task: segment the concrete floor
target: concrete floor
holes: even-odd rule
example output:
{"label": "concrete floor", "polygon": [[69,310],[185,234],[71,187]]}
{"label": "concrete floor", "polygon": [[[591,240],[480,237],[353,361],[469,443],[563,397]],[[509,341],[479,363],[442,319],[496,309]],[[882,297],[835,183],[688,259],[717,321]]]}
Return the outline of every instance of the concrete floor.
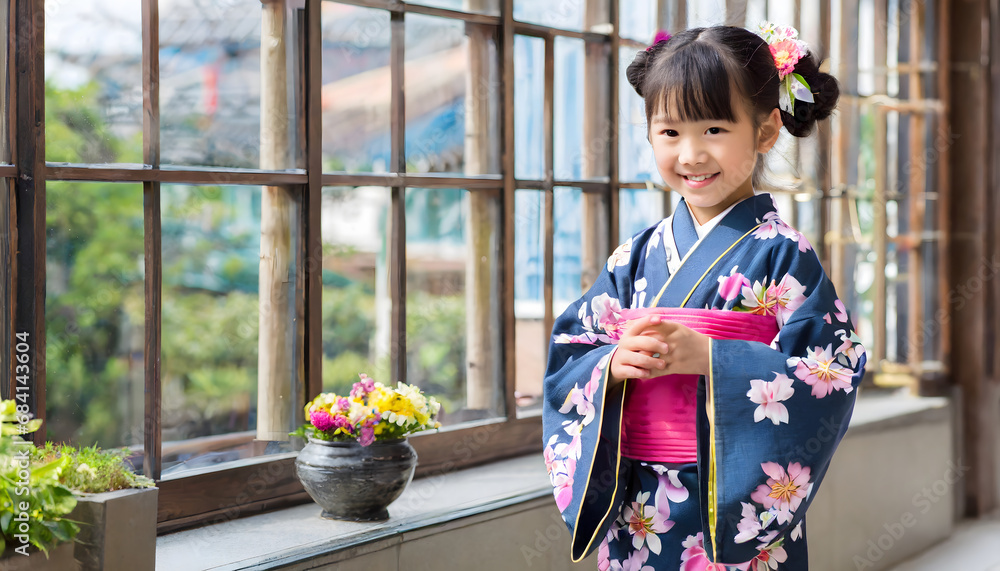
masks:
{"label": "concrete floor", "polygon": [[903,563],[889,569],[889,571],[930,571],[960,569],[964,571],[1000,571],[1000,512],[977,520],[967,520],[957,524],[952,536],[921,554]]}

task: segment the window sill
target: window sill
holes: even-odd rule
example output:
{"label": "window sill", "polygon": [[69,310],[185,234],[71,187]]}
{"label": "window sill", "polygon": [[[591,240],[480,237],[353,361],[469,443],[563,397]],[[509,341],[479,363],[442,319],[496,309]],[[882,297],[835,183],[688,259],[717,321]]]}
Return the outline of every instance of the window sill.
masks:
{"label": "window sill", "polygon": [[[162,536],[157,539],[157,569],[259,570],[283,568],[342,552],[345,558],[386,548],[424,534],[449,522],[493,512],[551,504],[551,489],[541,454],[535,454],[496,462],[486,465],[414,480],[399,499],[390,506],[391,519],[378,523],[356,523],[321,519],[319,506],[312,503]],[[847,437],[941,420],[949,416],[948,398],[921,398],[898,394],[870,393],[858,400]]]}
{"label": "window sill", "polygon": [[390,520],[377,523],[359,523],[322,519],[319,506],[312,503],[199,528],[177,532],[157,538],[157,569],[218,570],[254,569],[259,570],[280,568],[365,544],[403,541],[402,534],[535,500],[549,501],[551,490],[544,463],[539,453],[506,460],[441,475],[414,480],[390,507]]}

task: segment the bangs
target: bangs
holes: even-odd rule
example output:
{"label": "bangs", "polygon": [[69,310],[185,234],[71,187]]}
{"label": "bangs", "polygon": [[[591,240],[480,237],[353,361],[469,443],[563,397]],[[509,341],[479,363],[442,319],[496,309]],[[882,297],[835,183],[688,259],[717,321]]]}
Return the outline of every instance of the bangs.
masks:
{"label": "bangs", "polygon": [[644,91],[658,96],[646,98],[646,112],[648,117],[661,113],[670,121],[694,121],[717,120],[737,122],[738,115],[733,105],[733,90],[738,88],[735,82],[738,73],[731,73],[726,61],[715,49],[705,42],[693,41],[668,54],[655,63],[658,73],[650,73]]}

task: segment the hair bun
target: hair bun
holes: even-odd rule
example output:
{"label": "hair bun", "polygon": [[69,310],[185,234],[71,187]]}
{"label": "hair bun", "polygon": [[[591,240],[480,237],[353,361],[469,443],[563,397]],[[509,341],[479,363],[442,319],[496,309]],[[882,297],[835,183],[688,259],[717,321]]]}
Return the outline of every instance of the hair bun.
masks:
{"label": "hair bun", "polygon": [[626,70],[626,77],[633,88],[640,97],[644,97],[642,90],[643,83],[645,78],[647,64],[650,58],[650,52],[644,50],[638,52],[633,60],[628,66]]}
{"label": "hair bun", "polygon": [[789,133],[797,137],[805,137],[811,133],[817,121],[828,118],[836,107],[839,96],[839,86],[837,81],[832,75],[819,71],[819,65],[810,51],[796,64],[794,72],[802,76],[810,87],[814,99],[813,103],[797,100],[794,104],[794,115],[782,110],[781,115],[783,124]]}

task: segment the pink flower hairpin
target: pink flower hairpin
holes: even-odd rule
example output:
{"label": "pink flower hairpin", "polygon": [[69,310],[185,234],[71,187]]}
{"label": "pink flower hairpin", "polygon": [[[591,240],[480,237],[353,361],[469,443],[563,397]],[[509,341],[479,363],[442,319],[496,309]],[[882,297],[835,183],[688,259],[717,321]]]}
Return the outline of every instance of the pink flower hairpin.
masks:
{"label": "pink flower hairpin", "polygon": [[760,24],[758,34],[768,43],[782,85],[779,91],[779,108],[794,116],[794,102],[799,100],[811,103],[815,101],[809,85],[801,75],[794,72],[795,67],[808,51],[807,43],[798,40],[798,33],[796,29],[790,26],[781,26],[765,21]]}

